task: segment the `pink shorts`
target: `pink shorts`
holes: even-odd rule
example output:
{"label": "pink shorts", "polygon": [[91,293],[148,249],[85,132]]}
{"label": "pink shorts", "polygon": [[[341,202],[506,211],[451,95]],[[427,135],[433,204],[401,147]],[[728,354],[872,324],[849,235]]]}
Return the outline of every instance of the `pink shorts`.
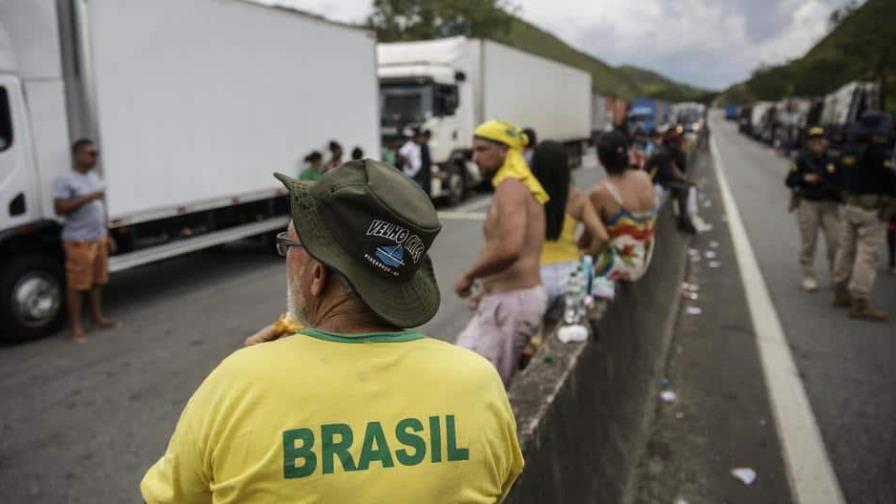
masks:
{"label": "pink shorts", "polygon": [[505,387],[509,387],[510,381],[517,369],[522,350],[540,327],[547,307],[547,295],[545,290],[541,285],[530,288],[486,294],[479,302],[473,317],[458,337],[457,345],[475,351],[493,363],[497,369]]}

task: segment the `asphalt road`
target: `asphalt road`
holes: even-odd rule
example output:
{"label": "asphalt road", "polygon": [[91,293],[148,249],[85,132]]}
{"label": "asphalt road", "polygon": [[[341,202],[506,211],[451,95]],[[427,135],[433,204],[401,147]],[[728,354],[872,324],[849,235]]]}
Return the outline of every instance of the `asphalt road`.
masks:
{"label": "asphalt road", "polygon": [[[681,502],[775,503],[792,501],[779,434],[771,410],[768,379],[764,377],[756,344],[757,338],[744,297],[744,284],[734,258],[727,220],[723,215],[718,184],[710,168],[700,174],[706,181],[702,211],[715,230],[697,237],[692,245],[704,258],[690,267],[690,280],[700,285],[699,299],[687,304],[703,309],[699,316],[682,311],[666,371],[667,387],[679,394],[674,402],[657,401],[657,412],[647,449],[639,467],[636,489],[637,503]],[[850,320],[843,309],[832,309],[823,251],[820,247],[815,260],[822,289],[810,295],[799,290],[799,237],[795,216],[786,212],[789,194],[782,183],[790,163],[772,150],[737,133],[735,125],[716,118],[711,127],[725,174],[780,322],[831,465],[847,503],[896,504],[896,351],[896,325]],[[896,318],[896,278],[886,272],[882,261],[874,296],[877,305]],[[757,480],[746,486],[730,476],[736,466],[756,470]],[[713,250],[720,267],[709,269],[705,251]]]}
{"label": "asphalt road", "polygon": [[[126,324],[122,331],[89,333],[89,343],[75,346],[60,334],[37,341],[0,348],[0,501],[13,503],[118,503],[139,501],[138,484],[147,468],[162,454],[182,408],[203,378],[226,356],[239,347],[244,338],[285,312],[285,268],[281,257],[259,244],[243,242],[142,267],[114,276],[105,294],[107,313]],[[443,299],[439,312],[422,330],[430,336],[452,342],[470,317],[467,305],[453,294],[453,281],[477,256],[481,242],[481,225],[489,196],[479,194],[455,209],[440,209],[443,229],[430,250]],[[579,187],[588,188],[602,177],[592,153],[575,175]]]}
{"label": "asphalt road", "polygon": [[[798,264],[799,237],[795,217],[785,212],[788,194],[783,182],[789,164],[768,148],[739,135],[732,123],[717,121],[714,131],[720,152],[725,160],[726,174],[795,359],[830,458],[846,498],[849,503],[896,503],[896,381],[896,322],[884,324],[850,320],[842,310],[832,308],[822,252],[816,255],[816,265],[822,289],[811,295],[799,290],[800,274]],[[882,260],[873,297],[879,307],[896,319],[896,277],[885,272]]]}

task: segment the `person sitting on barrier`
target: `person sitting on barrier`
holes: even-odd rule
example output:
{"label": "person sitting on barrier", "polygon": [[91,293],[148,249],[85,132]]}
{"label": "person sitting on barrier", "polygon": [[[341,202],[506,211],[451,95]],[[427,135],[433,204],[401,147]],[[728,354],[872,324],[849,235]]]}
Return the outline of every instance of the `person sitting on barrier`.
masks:
{"label": "person sitting on barrier", "polygon": [[495,192],[483,226],[485,241],[477,261],[455,281],[455,291],[462,298],[471,297],[474,281],[481,280],[482,290],[474,298],[475,314],[458,338],[458,345],[474,350],[487,358],[497,367],[505,386],[509,386],[524,348],[540,327],[547,304],[547,295],[541,283],[539,261],[545,234],[545,218],[542,205],[550,199],[521,156],[527,139],[520,129],[508,122],[492,120],[478,126],[473,133],[474,161],[486,177],[491,176]]}
{"label": "person sitting on barrier", "polygon": [[548,295],[548,307],[546,313],[547,319],[559,319],[562,313],[565,290],[570,275],[580,264],[581,252],[577,245],[578,226],[582,223],[592,236],[598,236],[601,241],[607,241],[606,231],[599,221],[592,205],[587,203],[587,195],[571,185],[571,175],[564,145],[548,141],[537,145],[533,152],[532,171],[551,199],[544,205],[546,224],[545,240],[540,259],[540,271],[542,282]]}
{"label": "person sitting on barrier", "polygon": [[607,179],[593,188],[589,196],[589,201],[598,216],[602,230],[596,233],[585,231],[578,242],[582,248],[596,255],[595,275],[614,281],[636,281],[647,271],[653,253],[656,218],[658,206],[656,194],[649,175],[642,171],[628,169],[628,143],[623,135],[612,133],[603,137],[598,145],[598,158],[608,174]]}
{"label": "person sitting on barrier", "polygon": [[496,503],[504,499],[524,466],[513,414],[501,380],[490,363],[474,353],[409,329],[427,323],[439,309],[439,290],[428,251],[441,227],[429,197],[399,171],[379,161],[350,161],[311,184],[276,175],[290,193],[291,221],[287,231],[278,235],[278,250],[286,259],[289,310],[294,318],[307,326],[296,334],[241,349],[223,361],[203,382],[186,405],[165,454],[144,476],[140,489],[146,503],[284,503],[299,499],[317,502]]}
{"label": "person sitting on barrier", "polygon": [[670,129],[663,137],[663,145],[656,153],[647,160],[645,168],[655,183],[671,193],[676,202],[678,219],[678,227],[680,231],[690,234],[695,234],[697,230],[690,217],[689,208],[689,200],[691,196],[691,188],[696,186],[695,182],[688,178],[685,172],[686,167],[685,163],[686,157],[682,147],[683,139],[681,133],[674,129]]}

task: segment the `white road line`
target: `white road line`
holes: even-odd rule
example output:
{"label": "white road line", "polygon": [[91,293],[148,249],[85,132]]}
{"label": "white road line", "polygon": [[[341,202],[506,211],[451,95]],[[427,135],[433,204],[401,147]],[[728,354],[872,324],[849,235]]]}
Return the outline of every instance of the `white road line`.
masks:
{"label": "white road line", "polygon": [[439,218],[443,220],[463,220],[480,221],[484,220],[486,216],[485,212],[457,211],[445,210],[447,211],[439,211],[438,214]]}
{"label": "white road line", "polygon": [[722,158],[714,137],[711,141],[711,151],[738,263],[740,273],[744,286],[767,386],[771,397],[772,409],[794,500],[799,504],[844,504],[845,500],[829,459],[817,424],[774,306],[765,283],[738,209],[726,179]]}

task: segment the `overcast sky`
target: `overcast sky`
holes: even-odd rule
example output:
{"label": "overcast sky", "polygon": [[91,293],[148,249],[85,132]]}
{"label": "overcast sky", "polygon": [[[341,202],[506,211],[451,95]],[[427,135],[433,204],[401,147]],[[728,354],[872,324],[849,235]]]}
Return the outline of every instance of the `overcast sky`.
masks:
{"label": "overcast sky", "polygon": [[[680,81],[718,90],[743,80],[761,63],[778,63],[800,56],[827,32],[829,13],[849,0],[514,0],[520,7],[523,18],[555,34],[565,41],[614,65],[631,64],[654,70]],[[371,0],[261,0],[288,4],[338,21],[361,22],[370,11]]]}

